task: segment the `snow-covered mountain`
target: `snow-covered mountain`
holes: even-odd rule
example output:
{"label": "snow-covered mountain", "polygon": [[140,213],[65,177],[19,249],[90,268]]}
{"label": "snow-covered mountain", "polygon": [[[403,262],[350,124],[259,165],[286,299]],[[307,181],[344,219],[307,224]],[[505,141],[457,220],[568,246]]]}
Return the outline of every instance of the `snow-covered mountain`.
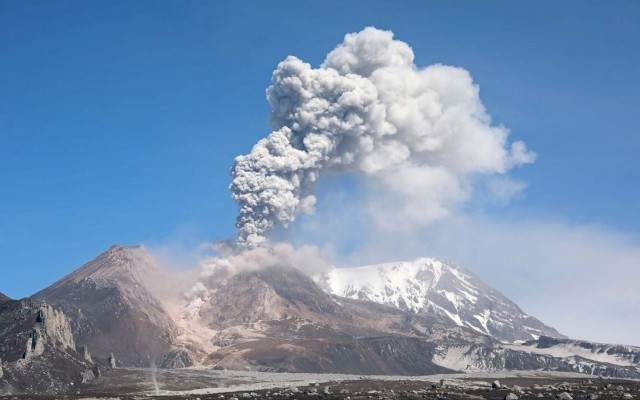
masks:
{"label": "snow-covered mountain", "polygon": [[457,265],[433,258],[421,258],[416,260],[351,268],[336,268],[322,274],[315,279],[326,292],[343,297],[365,300],[396,307],[404,311],[415,313],[436,315],[449,320],[459,326],[465,326],[481,333],[490,335],[503,342],[536,339],[542,335],[551,337],[564,338],[560,333],[533,317],[525,313],[513,302],[499,292],[483,282],[471,272]]}

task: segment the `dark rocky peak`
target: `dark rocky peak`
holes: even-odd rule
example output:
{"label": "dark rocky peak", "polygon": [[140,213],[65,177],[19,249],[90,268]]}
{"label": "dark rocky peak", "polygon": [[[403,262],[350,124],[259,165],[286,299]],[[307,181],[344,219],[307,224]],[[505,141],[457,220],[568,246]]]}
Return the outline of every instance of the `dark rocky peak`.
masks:
{"label": "dark rocky peak", "polygon": [[12,299],[4,294],[0,292],[0,303],[7,302],[7,301],[11,301]]}
{"label": "dark rocky peak", "polygon": [[137,283],[144,282],[144,274],[159,272],[161,269],[155,258],[142,246],[132,246],[128,247],[119,245],[114,245],[93,260],[86,264],[74,273],[76,279],[87,277],[103,278],[107,279],[130,280]]}
{"label": "dark rocky peak", "polygon": [[48,294],[55,292],[70,282],[77,283],[82,281],[91,280],[98,282],[117,282],[133,288],[141,286],[150,291],[168,273],[148,251],[142,246],[131,246],[113,245],[107,250],[47,288],[37,293],[32,297],[40,299],[46,298]]}

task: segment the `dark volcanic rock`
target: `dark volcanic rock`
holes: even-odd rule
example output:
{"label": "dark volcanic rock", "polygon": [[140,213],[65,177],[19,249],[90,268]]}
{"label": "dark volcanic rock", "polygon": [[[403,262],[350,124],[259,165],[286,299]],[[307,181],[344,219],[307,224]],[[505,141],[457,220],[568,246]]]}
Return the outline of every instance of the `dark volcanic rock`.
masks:
{"label": "dark volcanic rock", "polygon": [[175,350],[170,352],[163,355],[160,359],[158,363],[157,367],[165,369],[169,369],[184,368],[190,367],[194,365],[194,360],[188,352],[184,350]]}

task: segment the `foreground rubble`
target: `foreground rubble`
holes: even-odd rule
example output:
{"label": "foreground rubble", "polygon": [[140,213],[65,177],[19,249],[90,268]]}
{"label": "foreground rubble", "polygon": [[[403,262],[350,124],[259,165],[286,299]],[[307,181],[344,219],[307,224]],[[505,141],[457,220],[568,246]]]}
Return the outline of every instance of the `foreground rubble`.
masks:
{"label": "foreground rubble", "polygon": [[436,375],[417,377],[386,376],[362,376],[331,374],[288,374],[230,371],[218,371],[194,368],[178,370],[125,369],[112,370],[83,387],[81,391],[64,395],[18,396],[4,397],[13,399],[36,398],[44,400],[53,399],[116,399],[129,400],[146,398],[153,399],[229,400],[258,399],[316,400],[324,399],[363,400],[412,400],[423,399],[446,400],[511,400],[534,399],[563,400],[640,400],[640,381],[602,378],[575,374],[540,372],[503,373],[491,375],[470,374]]}

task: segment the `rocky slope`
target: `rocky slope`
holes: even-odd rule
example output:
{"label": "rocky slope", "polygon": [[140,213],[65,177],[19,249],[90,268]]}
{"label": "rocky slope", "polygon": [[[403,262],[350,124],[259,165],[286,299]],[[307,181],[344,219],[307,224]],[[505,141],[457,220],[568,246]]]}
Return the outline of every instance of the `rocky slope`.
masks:
{"label": "rocky slope", "polygon": [[106,362],[110,356],[114,354],[118,366],[134,366],[147,367],[158,364],[163,360],[168,363],[173,359],[171,352],[178,351],[176,345],[177,327],[161,302],[152,292],[153,280],[162,277],[165,273],[152,256],[141,247],[112,246],[109,250],[44,290],[34,295],[33,299],[44,300],[65,312],[70,319],[73,332],[78,343],[88,346],[94,357]]}
{"label": "rocky slope", "polygon": [[425,313],[435,315],[451,321],[457,325],[467,327],[505,342],[536,339],[542,335],[561,338],[565,337],[552,328],[533,317],[524,313],[516,304],[494,289],[483,282],[471,272],[459,266],[432,258],[421,258],[413,261],[384,264],[353,268],[334,269],[324,273],[316,278],[319,285],[329,293],[344,297],[366,300],[396,307],[404,311],[421,314]]}
{"label": "rocky slope", "polygon": [[[201,351],[208,356],[203,363],[207,365],[238,369],[246,368],[273,371],[287,371],[361,373],[412,373],[421,374],[448,371],[430,362],[434,346],[418,339],[435,330],[443,331],[453,326],[427,316],[409,315],[395,308],[364,301],[337,298],[324,292],[306,275],[294,268],[267,268],[256,271],[239,273],[220,286],[212,295],[196,302],[197,310],[192,309],[190,321],[184,326],[192,326],[196,322],[207,329],[209,333],[200,337],[200,341],[209,345]],[[455,334],[473,336],[473,332],[462,329]]]}
{"label": "rocky slope", "polygon": [[18,301],[5,301],[0,304],[0,373],[0,394],[39,393],[54,393],[67,392],[82,383],[93,379],[99,372],[98,367],[86,356],[85,349],[81,352],[77,351],[69,322],[64,313],[45,303],[25,299]]}

